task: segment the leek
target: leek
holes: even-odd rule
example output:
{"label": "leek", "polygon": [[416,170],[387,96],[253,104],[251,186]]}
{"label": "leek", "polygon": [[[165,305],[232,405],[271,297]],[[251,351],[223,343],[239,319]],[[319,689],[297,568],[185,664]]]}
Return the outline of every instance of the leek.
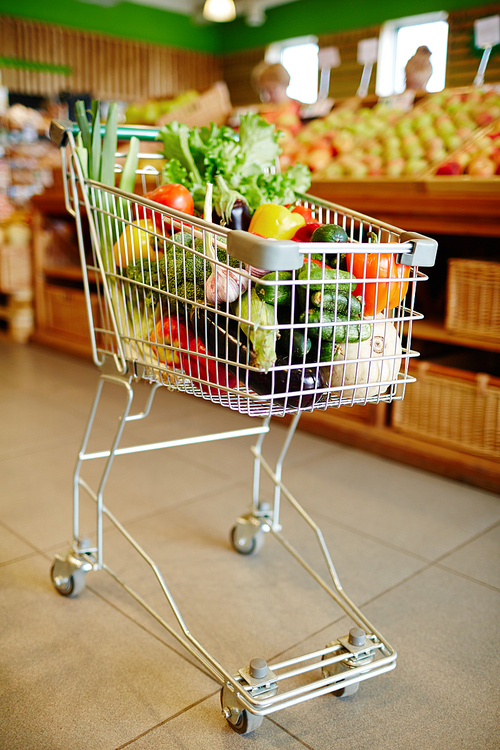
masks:
{"label": "leek", "polygon": [[118,113],[118,107],[115,102],[111,102],[109,106],[106,124],[105,134],[102,147],[102,155],[100,173],[100,182],[107,185],[114,187],[115,183],[115,159],[117,148],[117,135]]}
{"label": "leek", "polygon": [[133,193],[134,191],[136,176],[138,165],[138,157],[140,141],[136,136],[132,136],[130,140],[129,149],[121,177],[119,188],[126,192]]}
{"label": "leek", "polygon": [[90,153],[89,174],[90,178],[96,181],[100,181],[101,161],[101,145],[100,122],[100,107],[98,99],[97,100],[92,101],[92,123],[91,146]]}
{"label": "leek", "polygon": [[81,166],[84,178],[88,180],[88,150],[83,146],[83,142],[81,132],[77,134],[76,145],[76,150]]}

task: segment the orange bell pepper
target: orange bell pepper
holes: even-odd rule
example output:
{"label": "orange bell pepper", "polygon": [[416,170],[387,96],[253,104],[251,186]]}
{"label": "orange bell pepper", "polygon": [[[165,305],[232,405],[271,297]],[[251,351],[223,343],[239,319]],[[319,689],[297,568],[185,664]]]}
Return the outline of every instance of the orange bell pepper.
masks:
{"label": "orange bell pepper", "polygon": [[396,264],[394,253],[373,253],[361,254],[346,254],[347,269],[358,279],[364,279],[355,288],[354,295],[363,297],[364,304],[364,314],[375,317],[383,308],[391,309],[396,308],[405,296],[410,282],[403,280],[408,278],[410,274],[410,267],[400,264]]}

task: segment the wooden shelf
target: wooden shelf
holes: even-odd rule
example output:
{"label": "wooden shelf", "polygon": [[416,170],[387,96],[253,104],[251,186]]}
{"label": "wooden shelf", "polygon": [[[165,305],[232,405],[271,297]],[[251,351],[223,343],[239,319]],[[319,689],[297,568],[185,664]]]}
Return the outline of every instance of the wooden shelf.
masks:
{"label": "wooden shelf", "polygon": [[441,342],[447,344],[500,353],[500,338],[490,338],[456,333],[445,328],[442,322],[424,319],[413,324],[412,334],[413,338],[429,341]]}
{"label": "wooden shelf", "polygon": [[477,236],[500,237],[500,193],[430,193],[426,191],[425,183],[406,180],[373,179],[358,181],[351,180],[332,182],[313,182],[309,192],[313,195],[347,207],[406,230],[430,234],[444,234]]}
{"label": "wooden shelf", "polygon": [[[47,264],[42,267],[43,274],[48,278],[82,282],[83,277],[81,268],[80,266],[62,265],[51,265]],[[90,282],[96,282],[98,277],[95,272],[89,271],[88,276]]]}

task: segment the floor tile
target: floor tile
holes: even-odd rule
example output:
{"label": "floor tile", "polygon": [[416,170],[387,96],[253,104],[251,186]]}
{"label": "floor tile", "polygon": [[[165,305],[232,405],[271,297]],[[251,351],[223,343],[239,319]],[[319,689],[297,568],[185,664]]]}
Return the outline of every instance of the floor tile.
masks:
{"label": "floor tile", "polygon": [[34,550],[32,546],[31,546],[21,539],[18,535],[13,533],[0,522],[0,564],[8,562],[15,559],[26,555],[33,554]]}
{"label": "floor tile", "polygon": [[399,652],[396,670],[361,683],[357,694],[341,699],[328,695],[276,714],[277,722],[316,750],[328,750],[339,745],[344,750],[402,748],[406,750],[457,750],[496,750],[500,745],[500,684],[498,680],[500,656],[491,646],[500,636],[500,593],[437,568],[427,569],[368,605],[362,612]]}
{"label": "floor tile", "polygon": [[341,453],[311,461],[309,475],[304,477],[292,467],[289,474],[291,492],[295,488],[307,501],[308,506],[328,518],[333,519],[386,542],[429,559],[434,559],[466,541],[500,519],[500,503],[497,495],[394,462],[358,450],[346,450]]}
{"label": "floor tile", "polygon": [[83,745],[104,750],[112,750],[213,692],[215,687],[213,681],[115,610],[87,589],[78,599],[66,599],[55,592],[48,581],[48,560],[39,557],[0,568],[0,607],[2,611],[2,632],[0,696],[0,726],[1,746],[10,750],[62,750]]}
{"label": "floor tile", "polygon": [[182,714],[155,728],[129,746],[130,750],[165,750],[169,748],[177,750],[234,750],[246,750],[254,747],[260,750],[303,750],[305,746],[299,739],[292,736],[265,717],[259,729],[246,736],[239,735],[229,728],[221,714],[219,694],[205,700]]}
{"label": "floor tile", "polygon": [[[127,529],[160,568],[190,629],[219,660],[225,660],[230,671],[240,668],[256,655],[271,657],[342,615],[342,610],[270,535],[266,535],[264,547],[254,556],[239,555],[229,546],[228,533],[238,514],[245,510],[244,486],[240,485],[228,491],[144,518],[128,525]],[[359,604],[413,574],[424,563],[327,522],[321,527],[327,544],[334,553],[334,563],[347,593]],[[160,613],[168,609],[162,593],[151,571],[117,533],[110,531],[104,535],[105,560],[127,583],[138,590]],[[284,513],[283,520],[288,538],[327,581],[328,573],[313,533],[306,534],[298,516]],[[99,574],[99,579],[92,586],[131,616],[139,617],[134,604],[113,582]]]}
{"label": "floor tile", "polygon": [[[81,435],[68,437],[63,445],[31,453],[28,461],[25,455],[0,460],[3,492],[0,496],[0,512],[5,523],[39,548],[51,547],[72,537],[72,520],[73,474],[81,439]],[[191,463],[188,457],[172,453],[167,457],[159,451],[117,457],[110,473],[104,496],[106,504],[123,522],[219,489],[228,481],[225,477],[209,471],[207,467]],[[83,536],[93,534],[95,530],[95,503],[81,490],[81,532]],[[97,491],[105,462],[99,459],[85,463],[81,474],[93,490]],[[109,448],[109,442],[99,440],[99,430],[93,447],[100,449]]]}
{"label": "floor tile", "polygon": [[440,562],[444,566],[500,589],[500,524],[474,539],[469,543],[447,556],[442,558]]}

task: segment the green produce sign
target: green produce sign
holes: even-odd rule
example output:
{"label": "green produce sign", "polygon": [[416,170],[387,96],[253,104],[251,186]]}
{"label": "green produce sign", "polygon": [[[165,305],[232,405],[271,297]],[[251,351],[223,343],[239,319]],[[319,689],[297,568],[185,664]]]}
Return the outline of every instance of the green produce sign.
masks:
{"label": "green produce sign", "polygon": [[61,75],[69,76],[73,71],[70,66],[47,63],[11,57],[0,57],[0,68],[6,68],[46,73],[63,74]]}

